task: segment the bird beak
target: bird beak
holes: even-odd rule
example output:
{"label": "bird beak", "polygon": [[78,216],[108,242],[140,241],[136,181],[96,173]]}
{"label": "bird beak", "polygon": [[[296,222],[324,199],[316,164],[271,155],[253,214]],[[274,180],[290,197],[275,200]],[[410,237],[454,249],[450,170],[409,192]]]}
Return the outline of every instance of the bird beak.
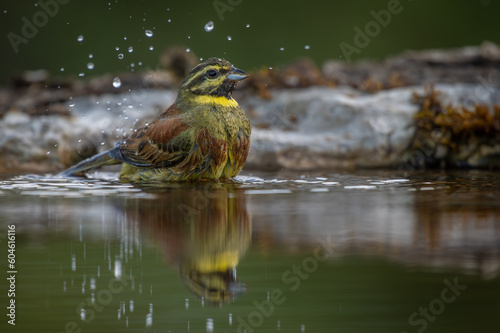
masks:
{"label": "bird beak", "polygon": [[230,73],[227,77],[229,80],[236,81],[240,81],[248,77],[249,75],[249,74],[237,68],[232,67],[232,69]]}

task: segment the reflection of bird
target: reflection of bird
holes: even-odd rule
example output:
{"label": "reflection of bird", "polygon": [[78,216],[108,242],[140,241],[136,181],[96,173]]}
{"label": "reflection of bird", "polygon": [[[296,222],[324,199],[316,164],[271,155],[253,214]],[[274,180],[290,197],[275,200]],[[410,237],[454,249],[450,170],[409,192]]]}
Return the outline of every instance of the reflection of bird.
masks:
{"label": "reflection of bird", "polygon": [[150,237],[160,245],[169,261],[179,268],[179,275],[190,291],[210,304],[217,305],[230,302],[237,296],[245,292],[246,288],[245,284],[238,281],[236,277],[236,268],[240,260],[249,247],[251,240],[251,220],[246,208],[246,203],[244,193],[235,189],[229,189],[213,183],[197,183],[196,187],[171,188],[159,195],[157,199],[136,202],[138,206],[132,205],[128,206],[126,211],[131,220],[137,220],[141,226],[144,236]]}
{"label": "reflection of bird", "polygon": [[246,78],[248,74],[234,67],[227,61],[216,58],[211,58],[195,67],[187,76],[179,88],[176,101],[152,122],[116,144],[113,149],[103,152],[79,163],[61,173],[62,176],[67,176],[99,166],[124,163],[119,178],[132,181],[149,180],[171,181],[182,180],[232,178],[240,172],[247,158],[250,142],[251,126],[246,114],[232,97],[232,93],[238,81]]}

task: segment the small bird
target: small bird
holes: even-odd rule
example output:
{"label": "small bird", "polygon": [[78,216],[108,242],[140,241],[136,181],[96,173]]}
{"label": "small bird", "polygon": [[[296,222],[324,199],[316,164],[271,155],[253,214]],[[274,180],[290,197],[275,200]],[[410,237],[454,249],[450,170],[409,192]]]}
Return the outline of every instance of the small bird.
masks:
{"label": "small bird", "polygon": [[123,163],[119,179],[134,182],[147,181],[167,181],[212,180],[233,178],[241,171],[247,158],[250,144],[251,124],[246,114],[232,97],[232,93],[236,86],[237,82],[248,77],[247,73],[235,67],[227,61],[219,58],[211,58],[192,69],[179,87],[176,100],[173,104],[160,114],[149,124],[139,129],[135,133],[116,143],[115,147],[82,161],[62,172],[59,176],[68,176],[100,166]]}

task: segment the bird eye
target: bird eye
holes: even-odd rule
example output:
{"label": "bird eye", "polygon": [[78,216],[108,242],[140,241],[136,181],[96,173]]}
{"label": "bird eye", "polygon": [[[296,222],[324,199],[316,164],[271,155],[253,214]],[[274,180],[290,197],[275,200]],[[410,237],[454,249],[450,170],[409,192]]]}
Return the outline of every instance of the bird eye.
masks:
{"label": "bird eye", "polygon": [[210,69],[207,73],[209,77],[214,78],[217,76],[217,71],[213,69],[211,71]]}

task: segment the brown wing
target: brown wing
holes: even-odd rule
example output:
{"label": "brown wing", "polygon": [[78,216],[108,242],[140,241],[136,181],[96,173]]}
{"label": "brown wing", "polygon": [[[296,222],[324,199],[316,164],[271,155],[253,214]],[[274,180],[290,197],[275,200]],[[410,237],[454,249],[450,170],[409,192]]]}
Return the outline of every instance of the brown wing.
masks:
{"label": "brown wing", "polygon": [[113,156],[114,158],[138,167],[171,167],[176,165],[184,160],[193,146],[193,142],[187,130],[189,127],[179,116],[180,112],[172,106],[161,114],[150,124],[140,129],[135,133],[119,143],[116,152],[118,156]]}

